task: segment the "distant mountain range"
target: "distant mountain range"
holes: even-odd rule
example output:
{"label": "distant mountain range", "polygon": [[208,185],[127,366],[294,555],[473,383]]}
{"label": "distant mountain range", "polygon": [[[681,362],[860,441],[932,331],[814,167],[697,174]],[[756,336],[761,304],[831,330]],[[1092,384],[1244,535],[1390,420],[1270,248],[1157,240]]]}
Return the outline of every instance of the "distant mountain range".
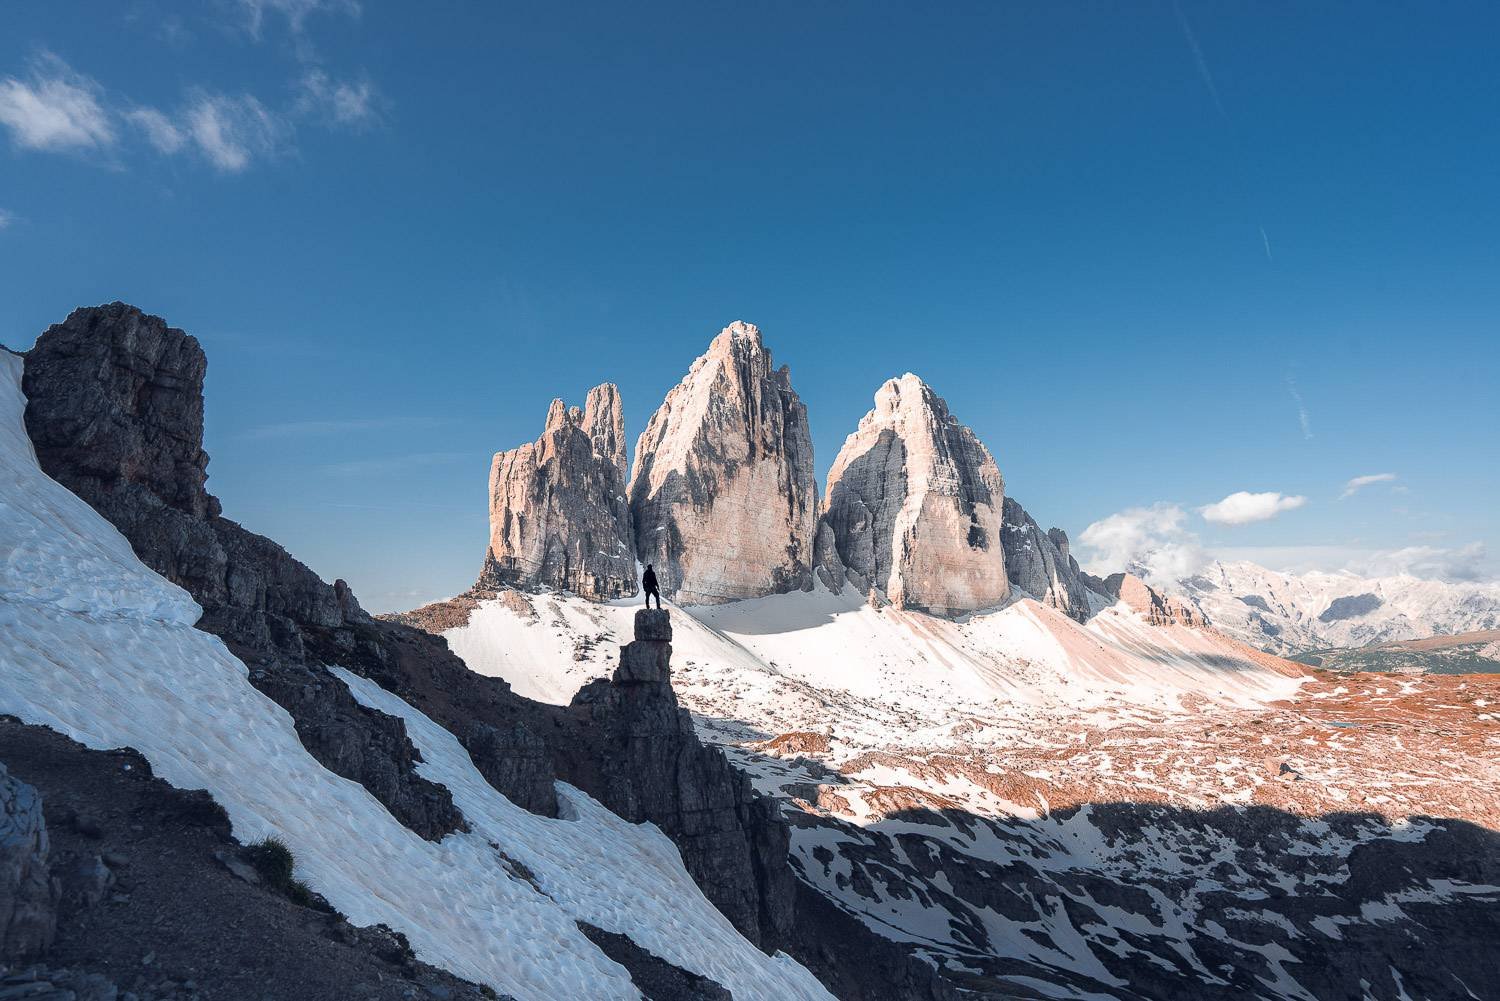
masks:
{"label": "distant mountain range", "polygon": [[1345,572],[1281,573],[1247,562],[1215,562],[1198,574],[1179,581],[1172,590],[1197,609],[1220,631],[1264,650],[1284,655],[1449,635],[1500,628],[1500,583],[1454,583],[1403,576],[1368,578]]}

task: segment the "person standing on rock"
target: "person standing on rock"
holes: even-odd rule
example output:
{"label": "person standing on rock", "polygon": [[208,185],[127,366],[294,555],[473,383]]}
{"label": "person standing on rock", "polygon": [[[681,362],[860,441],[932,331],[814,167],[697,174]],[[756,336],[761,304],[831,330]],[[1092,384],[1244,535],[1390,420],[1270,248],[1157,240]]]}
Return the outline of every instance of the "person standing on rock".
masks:
{"label": "person standing on rock", "polygon": [[652,566],[647,564],[642,579],[642,588],[645,593],[646,607],[649,609],[652,596],[656,596],[657,608],[661,609],[661,600],[658,581]]}

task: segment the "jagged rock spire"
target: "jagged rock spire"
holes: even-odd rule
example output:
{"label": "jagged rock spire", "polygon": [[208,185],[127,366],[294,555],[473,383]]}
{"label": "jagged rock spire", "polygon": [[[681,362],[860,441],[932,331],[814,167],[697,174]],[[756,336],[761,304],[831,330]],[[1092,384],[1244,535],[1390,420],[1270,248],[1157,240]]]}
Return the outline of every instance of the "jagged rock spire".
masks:
{"label": "jagged rock spire", "polygon": [[584,408],[569,408],[558,398],[551,403],[542,435],[534,442],[495,455],[490,476],[490,539],[480,586],[558,587],[597,601],[631,595],[636,591],[634,543],[624,484],[623,421],[618,390],[610,383],[591,389]]}
{"label": "jagged rock spire", "polygon": [[829,473],[827,501],[819,534],[818,562],[826,583],[837,590],[845,581],[876,598],[941,615],[957,615],[1000,603],[1009,594],[1001,534],[1004,482],[992,456],[971,430],[954,419],[946,404],[918,377],[910,373],[886,382],[876,394],[875,405],[844,444]]}
{"label": "jagged rock spire", "polygon": [[806,409],[792,389],[788,368],[775,369],[757,327],[738,321],[723,330],[656,411],[638,441],[629,492],[640,562],[653,564],[664,594],[682,603],[714,603],[810,588],[817,495]]}
{"label": "jagged rock spire", "polygon": [[1080,622],[1086,621],[1092,613],[1083,573],[1077,561],[1071,556],[1068,537],[1064,531],[1054,527],[1043,533],[1035,521],[1013,497],[1005,497],[1003,504],[1003,530],[1002,539],[1009,582],[1038,600],[1054,607]]}

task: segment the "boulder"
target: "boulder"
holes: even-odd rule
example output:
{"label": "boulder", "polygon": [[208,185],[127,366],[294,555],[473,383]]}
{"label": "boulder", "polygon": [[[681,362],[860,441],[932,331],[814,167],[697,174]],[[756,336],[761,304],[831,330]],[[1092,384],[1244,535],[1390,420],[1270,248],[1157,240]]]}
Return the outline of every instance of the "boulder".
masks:
{"label": "boulder", "polygon": [[825,583],[837,580],[839,566],[848,584],[878,600],[949,617],[1002,603],[1009,593],[1002,537],[1003,480],[992,455],[971,431],[952,416],[945,402],[914,374],[887,381],[876,394],[874,407],[846,440],[830,472],[817,561]]}
{"label": "boulder", "polygon": [[61,887],[49,875],[49,844],[40,795],[34,788],[10,775],[4,765],[0,763],[0,965],[40,954],[51,945],[56,932]]}
{"label": "boulder", "polygon": [[608,384],[591,389],[584,408],[567,408],[561,399],[553,400],[542,435],[535,441],[495,455],[490,476],[490,540],[477,588],[544,587],[570,591],[591,600],[608,600],[636,593],[635,548],[629,507],[625,499],[623,425],[617,388]]}
{"label": "boulder", "polygon": [[788,368],[775,369],[757,327],[738,321],[723,330],[656,411],[638,441],[629,495],[640,562],[653,565],[664,596],[682,604],[715,603],[811,588],[817,493],[806,408],[792,389]]}

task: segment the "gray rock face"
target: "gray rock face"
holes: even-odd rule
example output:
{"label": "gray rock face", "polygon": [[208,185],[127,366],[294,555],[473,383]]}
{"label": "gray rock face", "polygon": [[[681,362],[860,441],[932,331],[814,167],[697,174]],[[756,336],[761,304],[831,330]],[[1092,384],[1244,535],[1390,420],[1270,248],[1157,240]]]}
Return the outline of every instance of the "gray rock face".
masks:
{"label": "gray rock face", "polygon": [[1002,537],[1008,581],[1014,586],[1080,622],[1086,621],[1090,614],[1088,592],[1079,563],[1071,557],[1067,535],[1061,529],[1053,528],[1043,533],[1035,521],[1014,498],[1006,497],[1003,503],[1003,522]]}
{"label": "gray rock face", "polygon": [[757,327],[737,321],[719,334],[653,416],[638,441],[629,493],[639,560],[655,567],[663,595],[685,604],[714,603],[811,588],[817,498],[811,442],[805,407],[791,388],[788,368],[775,369]]}
{"label": "gray rock face", "polygon": [[48,328],[25,357],[26,425],[42,469],[92,506],[126,536],[141,561],[188,591],[205,610],[198,627],[217,635],[250,667],[250,682],[292,714],[302,744],[326,767],[363,785],[410,829],[435,841],[464,824],[448,790],[415,774],[416,755],[401,720],[360,706],[324,665],[344,662],[362,643],[379,645],[378,631],[348,589],[331,586],[278,545],[220,516],[220,503],[205,490],[207,456],[202,447],[205,356],[197,340],[130,305],[115,303],[75,310],[64,323]]}
{"label": "gray rock face", "polygon": [[1326,623],[1359,617],[1379,609],[1383,603],[1380,597],[1371,592],[1357,595],[1336,598],[1330,604],[1318,617],[1318,621]]}
{"label": "gray rock face", "polygon": [[49,875],[49,845],[40,796],[35,789],[10,775],[4,765],[0,763],[0,962],[13,962],[39,954],[50,946],[56,931],[61,888]]}
{"label": "gray rock face", "polygon": [[478,587],[547,587],[571,591],[590,600],[608,600],[636,593],[634,537],[629,507],[625,499],[623,427],[618,391],[609,383],[591,389],[584,408],[566,408],[561,400],[553,400],[542,435],[536,441],[495,455],[490,476],[490,541]]}
{"label": "gray rock face", "polygon": [[847,583],[877,599],[949,617],[1001,603],[1009,592],[1002,537],[1003,480],[991,454],[972,432],[953,418],[945,402],[915,375],[887,381],[876,394],[875,405],[844,444],[830,471],[818,562],[825,582],[837,581],[840,564]]}

